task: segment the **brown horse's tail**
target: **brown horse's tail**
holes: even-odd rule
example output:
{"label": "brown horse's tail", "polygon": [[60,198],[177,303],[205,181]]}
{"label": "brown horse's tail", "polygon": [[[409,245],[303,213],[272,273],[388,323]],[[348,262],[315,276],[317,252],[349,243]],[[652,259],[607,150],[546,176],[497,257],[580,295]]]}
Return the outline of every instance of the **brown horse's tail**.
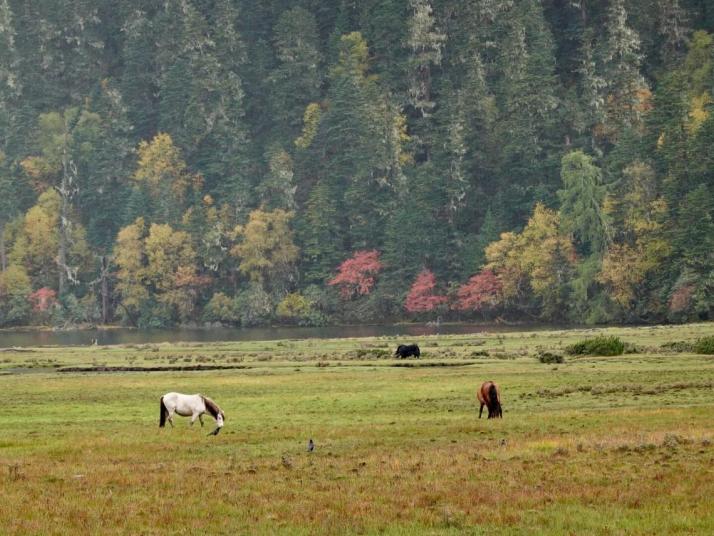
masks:
{"label": "brown horse's tail", "polygon": [[168,414],[168,411],[164,403],[164,397],[162,396],[160,400],[160,420],[159,427],[164,427],[166,422],[166,418]]}
{"label": "brown horse's tail", "polygon": [[496,385],[492,383],[489,388],[489,401],[490,411],[494,418],[498,417],[502,417],[502,410]]}

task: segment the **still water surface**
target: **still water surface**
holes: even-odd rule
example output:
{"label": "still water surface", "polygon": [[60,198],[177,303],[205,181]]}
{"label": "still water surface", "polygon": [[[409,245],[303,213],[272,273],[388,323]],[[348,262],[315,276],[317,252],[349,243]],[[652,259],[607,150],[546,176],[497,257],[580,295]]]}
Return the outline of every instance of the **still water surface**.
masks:
{"label": "still water surface", "polygon": [[10,331],[0,332],[0,348],[8,347],[47,346],[69,346],[90,345],[95,338],[100,345],[123,344],[137,344],[186,341],[195,342],[271,340],[318,338],[336,338],[386,336],[409,336],[414,337],[438,334],[466,334],[471,333],[516,331],[537,329],[536,325],[515,327],[498,325],[472,324],[442,324],[438,326],[423,324],[409,324],[407,325],[373,325],[351,326],[313,327],[226,328],[198,329],[185,328],[140,330],[123,328],[68,331]]}

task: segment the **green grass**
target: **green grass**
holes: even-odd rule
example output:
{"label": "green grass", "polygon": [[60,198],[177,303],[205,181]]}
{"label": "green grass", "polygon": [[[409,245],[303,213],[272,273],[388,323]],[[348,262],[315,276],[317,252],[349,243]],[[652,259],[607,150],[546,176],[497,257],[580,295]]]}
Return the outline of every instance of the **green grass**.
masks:
{"label": "green grass", "polygon": [[[487,334],[418,338],[424,357],[407,363],[451,366],[394,367],[406,363],[370,350],[394,351],[396,338],[184,344],[97,348],[39,348],[23,352],[0,352],[0,491],[0,534],[231,534],[242,533],[339,534],[344,533],[425,534],[714,534],[714,357],[662,348],[668,341],[691,341],[714,334],[714,323],[682,326]],[[176,429],[158,429],[158,397],[169,390],[204,393],[215,399],[227,414],[226,428],[216,437],[178,417]],[[558,352],[573,342],[600,334],[617,336],[640,352],[611,357],[574,356],[557,365],[539,363],[538,352]],[[171,367],[197,364],[246,366],[233,370],[100,373],[64,373],[57,370],[80,366],[128,366]],[[504,420],[478,420],[475,391],[482,381],[491,379],[501,384]],[[311,436],[317,449],[309,455],[304,447]]]}

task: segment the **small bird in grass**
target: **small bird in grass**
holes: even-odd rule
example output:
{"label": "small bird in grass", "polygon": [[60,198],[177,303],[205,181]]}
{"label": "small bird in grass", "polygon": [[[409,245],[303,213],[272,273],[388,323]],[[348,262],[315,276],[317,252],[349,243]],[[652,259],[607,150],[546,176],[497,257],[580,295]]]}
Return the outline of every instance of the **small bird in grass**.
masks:
{"label": "small bird in grass", "polygon": [[315,448],[315,445],[312,439],[309,439],[307,446],[307,452],[313,452]]}

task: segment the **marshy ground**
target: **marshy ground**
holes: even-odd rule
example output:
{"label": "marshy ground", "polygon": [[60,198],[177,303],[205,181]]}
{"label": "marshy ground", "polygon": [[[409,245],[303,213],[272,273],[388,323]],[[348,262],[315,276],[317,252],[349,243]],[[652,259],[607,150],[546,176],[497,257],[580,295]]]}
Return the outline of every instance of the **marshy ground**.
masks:
{"label": "marshy ground", "polygon": [[[352,339],[11,349],[0,351],[0,534],[226,534],[251,533],[326,534],[361,533],[408,534],[600,534],[714,534],[714,356],[691,354],[684,345],[669,344],[714,335],[714,323],[679,326],[418,337],[422,359],[396,360],[390,356],[402,338]],[[213,425],[189,427],[187,419],[176,418],[176,428],[158,429],[159,397],[167,391],[200,392],[212,397],[227,414],[226,426],[218,436],[207,436]],[[539,352],[561,353],[567,344],[602,333],[620,336],[632,353],[611,357],[565,357],[565,363],[545,364],[536,359]],[[489,378],[501,384],[504,420],[477,419],[476,387]],[[308,438],[315,439],[315,452],[306,452]]]}

